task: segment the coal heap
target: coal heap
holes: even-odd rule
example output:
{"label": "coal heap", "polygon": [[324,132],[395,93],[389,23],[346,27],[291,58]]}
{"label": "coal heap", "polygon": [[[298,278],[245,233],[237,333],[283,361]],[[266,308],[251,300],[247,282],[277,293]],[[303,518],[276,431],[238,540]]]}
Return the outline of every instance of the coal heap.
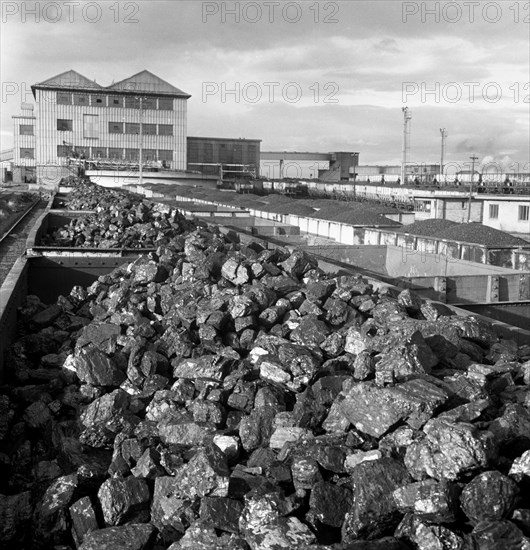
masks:
{"label": "coal heap", "polygon": [[150,253],[47,305],[31,295],[20,311],[20,332],[8,355],[5,385],[0,388],[0,544],[4,548],[70,549],[273,550],[524,549],[530,545],[530,347],[497,338],[491,326],[474,317],[455,316],[446,306],[421,300],[410,291],[376,290],[360,276],[330,276],[319,269],[316,260],[302,251],[233,242],[214,229],[199,227],[184,231]]}
{"label": "coal heap", "polygon": [[143,249],[157,247],[166,244],[173,238],[194,227],[181,214],[175,211],[170,214],[160,205],[144,201],[141,196],[115,189],[107,189],[88,182],[78,182],[69,197],[63,202],[66,208],[73,211],[84,210],[90,211],[72,219],[67,226],[51,230],[40,239],[43,246],[110,249],[115,248]]}

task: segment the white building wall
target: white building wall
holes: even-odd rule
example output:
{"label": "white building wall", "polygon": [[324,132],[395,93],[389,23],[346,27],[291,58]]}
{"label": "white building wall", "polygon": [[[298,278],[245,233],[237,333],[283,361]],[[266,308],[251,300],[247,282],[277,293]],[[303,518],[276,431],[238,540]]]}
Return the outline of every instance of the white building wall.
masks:
{"label": "white building wall", "polygon": [[[530,212],[530,198],[525,197],[520,199],[513,198],[509,200],[492,199],[484,200],[483,215],[482,223],[496,229],[512,233],[530,234],[530,220],[521,219],[521,214],[525,214],[525,209]],[[497,218],[491,217],[492,212],[489,205],[495,205],[499,208]]]}
{"label": "white building wall", "polygon": [[[15,165],[20,166],[35,166],[36,162],[36,152],[35,148],[36,142],[35,132],[36,132],[35,126],[36,118],[32,115],[22,115],[13,117],[14,123],[14,141],[13,158],[12,160]],[[29,125],[33,126],[33,135],[24,135],[20,134],[20,125]],[[24,158],[21,155],[21,149],[25,148],[30,148],[34,150],[34,159]]]}
{"label": "white building wall", "polygon": [[[55,91],[36,89],[37,106],[35,135],[37,146],[36,154],[37,164],[44,165],[65,164],[65,158],[57,156],[57,147],[65,142],[76,145],[77,152],[83,150],[88,158],[90,147],[139,149],[140,136],[136,134],[119,134],[109,133],[109,122],[132,123],[140,123],[140,109],[101,106],[57,104]],[[186,133],[187,103],[185,98],[173,98],[174,110],[142,110],[142,120],[143,124],[173,124],[173,136],[157,135],[142,135],[143,149],[168,150],[173,151],[172,170],[186,170]],[[84,134],[84,115],[98,115],[99,138],[87,138]],[[72,131],[57,131],[57,119],[73,120]],[[101,94],[105,97],[110,94]]]}

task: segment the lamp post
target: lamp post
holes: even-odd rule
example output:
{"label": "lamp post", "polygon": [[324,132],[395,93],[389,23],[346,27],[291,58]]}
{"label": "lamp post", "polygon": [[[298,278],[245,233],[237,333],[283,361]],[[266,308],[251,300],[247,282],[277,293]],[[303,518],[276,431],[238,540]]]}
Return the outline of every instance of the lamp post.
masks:
{"label": "lamp post", "polygon": [[441,137],[441,149],[440,170],[440,175],[442,178],[443,174],[444,168],[445,144],[445,141],[447,137],[448,134],[446,129],[441,127],[440,131]]}
{"label": "lamp post", "polygon": [[412,116],[408,107],[402,107],[403,117],[404,115],[403,130],[402,164],[401,171],[401,185],[406,185],[407,170],[406,166],[407,162],[407,154],[409,146],[410,130],[410,123]]}
{"label": "lamp post", "polygon": [[468,207],[467,212],[467,223],[470,223],[471,209],[472,191],[473,187],[474,171],[475,161],[479,159],[478,158],[475,154],[469,158],[472,160],[472,166],[470,182],[469,191]]}

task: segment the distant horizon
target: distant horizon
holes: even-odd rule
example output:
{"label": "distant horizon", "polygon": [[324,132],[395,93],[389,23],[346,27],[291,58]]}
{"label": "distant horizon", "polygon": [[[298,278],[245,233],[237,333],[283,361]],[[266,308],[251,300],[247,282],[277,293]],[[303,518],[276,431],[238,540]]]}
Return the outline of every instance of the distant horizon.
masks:
{"label": "distant horizon", "polygon": [[528,72],[530,65],[527,14],[508,3],[481,2],[459,9],[454,2],[339,1],[327,2],[210,2],[163,1],[115,3],[93,2],[82,7],[66,2],[2,2],[2,60],[0,72],[2,82],[1,151],[13,147],[13,116],[19,115],[21,102],[32,102],[31,85],[72,69],[107,87],[145,68],[191,96],[188,102],[187,135],[261,139],[261,151],[359,151],[362,164],[401,165],[403,106],[408,106],[412,115],[410,158],[440,163],[440,128],[447,129],[445,162],[467,163],[467,157],[477,154],[479,164],[496,163],[505,169],[530,172],[528,145],[530,137]]}

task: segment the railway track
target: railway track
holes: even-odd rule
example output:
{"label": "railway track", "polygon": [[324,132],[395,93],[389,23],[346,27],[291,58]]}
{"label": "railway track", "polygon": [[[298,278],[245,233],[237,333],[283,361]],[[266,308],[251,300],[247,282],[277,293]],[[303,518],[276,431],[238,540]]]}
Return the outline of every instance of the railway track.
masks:
{"label": "railway track", "polygon": [[0,238],[0,286],[1,286],[18,258],[25,253],[26,247],[26,241],[30,232],[34,226],[37,220],[43,213],[47,205],[46,201],[41,199],[32,204],[26,211]]}

